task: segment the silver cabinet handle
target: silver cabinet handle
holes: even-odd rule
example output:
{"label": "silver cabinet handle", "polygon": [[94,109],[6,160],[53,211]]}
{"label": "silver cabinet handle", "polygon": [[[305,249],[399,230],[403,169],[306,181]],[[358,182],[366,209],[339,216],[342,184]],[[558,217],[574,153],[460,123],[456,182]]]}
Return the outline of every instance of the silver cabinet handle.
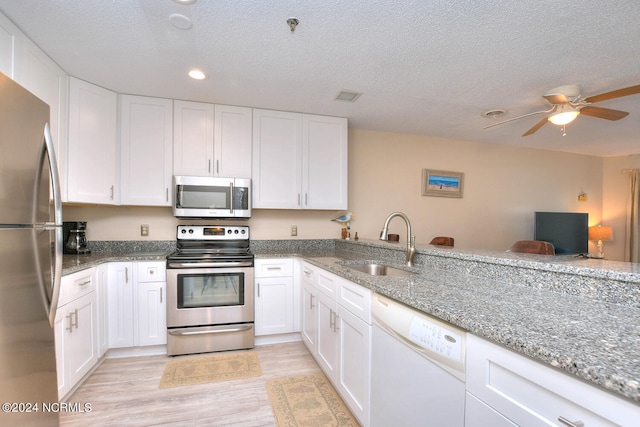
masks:
{"label": "silver cabinet handle", "polygon": [[335,311],[334,313],[334,332],[336,332],[340,329],[338,325],[340,316],[339,317]]}
{"label": "silver cabinet handle", "polygon": [[308,204],[308,193],[305,193],[305,206],[309,205]]}
{"label": "silver cabinet handle", "polygon": [[211,159],[209,159],[208,162],[208,172],[211,173]]}
{"label": "silver cabinet handle", "polygon": [[125,283],[128,283],[129,282],[128,275],[128,267],[125,267]]}
{"label": "silver cabinet handle", "polygon": [[260,284],[258,281],[257,286],[257,295],[259,299],[260,296]]}
{"label": "silver cabinet handle", "polygon": [[[69,321],[69,327],[65,329],[68,330],[71,334],[73,330],[74,325],[77,330],[78,328],[78,309],[74,309],[76,310],[74,312],[70,312],[66,317]],[[73,320],[74,315],[75,317],[75,323]]]}
{"label": "silver cabinet handle", "polygon": [[164,289],[160,288],[160,302],[162,305],[163,301],[163,290]]}
{"label": "silver cabinet handle", "polygon": [[330,308],[329,326],[330,328],[335,330],[335,312],[331,309]]}
{"label": "silver cabinet handle", "polygon": [[112,201],[114,198],[114,185],[111,185],[110,190],[110,197]]}
{"label": "silver cabinet handle", "polygon": [[88,280],[84,282],[79,284],[78,286],[83,287],[88,285],[91,284],[91,280]]}
{"label": "silver cabinet handle", "polygon": [[219,174],[219,160],[216,160],[216,173]]}
{"label": "silver cabinet handle", "polygon": [[313,294],[310,294],[310,310],[313,310],[315,306],[314,306],[313,302],[314,296]]}
{"label": "silver cabinet handle", "polygon": [[297,200],[298,200],[297,203],[299,207],[301,204],[301,197],[300,193],[298,193]]}
{"label": "silver cabinet handle", "polygon": [[166,188],[166,200],[168,203],[169,199],[169,188]]}
{"label": "silver cabinet handle", "polygon": [[584,423],[581,421],[571,421],[561,416],[559,416],[558,419],[560,422],[570,427],[584,427]]}

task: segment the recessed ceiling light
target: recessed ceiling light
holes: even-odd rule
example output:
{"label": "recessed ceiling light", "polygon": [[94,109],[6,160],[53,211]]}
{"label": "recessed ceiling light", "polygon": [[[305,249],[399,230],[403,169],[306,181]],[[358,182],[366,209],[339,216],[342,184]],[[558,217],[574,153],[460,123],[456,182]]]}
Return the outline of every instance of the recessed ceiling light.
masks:
{"label": "recessed ceiling light", "polygon": [[188,5],[189,5],[193,4],[197,0],[175,0],[173,1],[179,4]]}
{"label": "recessed ceiling light", "polygon": [[184,15],[180,14],[172,14],[169,18],[169,22],[175,27],[182,30],[187,30],[191,28],[192,28],[192,23],[191,19]]}
{"label": "recessed ceiling light", "polygon": [[207,77],[206,73],[198,69],[193,69],[188,72],[189,77],[196,80],[202,80],[207,78]]}
{"label": "recessed ceiling light", "polygon": [[358,99],[361,94],[360,92],[359,92],[343,90],[338,93],[334,99],[337,100],[341,101],[354,102]]}

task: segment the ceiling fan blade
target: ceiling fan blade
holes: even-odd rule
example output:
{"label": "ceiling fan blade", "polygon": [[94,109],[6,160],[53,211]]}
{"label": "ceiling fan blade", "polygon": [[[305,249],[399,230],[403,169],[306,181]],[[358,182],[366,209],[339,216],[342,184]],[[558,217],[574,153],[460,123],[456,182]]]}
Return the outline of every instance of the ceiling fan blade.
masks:
{"label": "ceiling fan blade", "polygon": [[571,101],[563,94],[546,94],[543,96],[549,103],[554,104],[563,104],[567,103]]}
{"label": "ceiling fan blade", "polygon": [[547,110],[534,112],[519,116],[509,119],[494,123],[487,126],[483,127],[483,129],[487,129],[496,126],[513,121],[523,118],[538,114],[549,113],[555,110],[556,108],[554,105],[551,109]]}
{"label": "ceiling fan blade", "polygon": [[539,121],[539,122],[521,136],[525,137],[523,136],[528,136],[534,133],[539,129],[545,124],[549,121],[548,120],[547,118],[544,118]]}
{"label": "ceiling fan blade", "polygon": [[580,113],[588,116],[615,121],[625,117],[630,113],[622,111],[591,106],[587,106],[580,109]]}
{"label": "ceiling fan blade", "polygon": [[637,86],[633,86],[612,91],[592,96],[586,98],[585,101],[591,103],[599,102],[611,99],[616,98],[632,95],[640,93],[640,85],[635,85]]}

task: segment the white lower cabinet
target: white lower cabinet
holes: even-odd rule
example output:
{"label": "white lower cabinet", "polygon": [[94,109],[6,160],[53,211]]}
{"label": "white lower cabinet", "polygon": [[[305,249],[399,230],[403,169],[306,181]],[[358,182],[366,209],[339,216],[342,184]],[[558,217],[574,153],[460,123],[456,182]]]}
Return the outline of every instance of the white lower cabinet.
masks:
{"label": "white lower cabinet", "polygon": [[295,315],[293,270],[294,259],[256,259],[255,264],[255,336],[290,333],[294,332],[294,313]]}
{"label": "white lower cabinet", "polygon": [[[640,407],[624,400],[606,391],[590,385],[550,367],[544,365],[517,353],[472,335],[468,333],[467,346],[467,398],[465,426],[497,425],[542,426],[627,426],[636,425],[640,419]],[[490,424],[482,423],[483,419],[492,420]]]}
{"label": "white lower cabinet", "polygon": [[370,312],[372,292],[367,289],[303,261],[301,267],[302,299],[301,313],[302,317],[301,328],[303,341],[325,374],[362,425],[369,426],[371,366],[371,341],[372,329]]}
{"label": "white lower cabinet", "polygon": [[72,389],[96,364],[98,360],[98,343],[97,304],[95,280],[95,269],[91,268],[62,277],[61,292],[54,326],[58,382],[58,396],[61,401]]}
{"label": "white lower cabinet", "polygon": [[161,345],[165,345],[167,341],[166,312],[166,268],[164,262],[137,262],[137,269],[136,279],[137,289],[137,313],[135,317],[137,321],[137,326],[134,325],[134,330],[137,334],[134,338],[134,343],[140,346]]}
{"label": "white lower cabinet", "polygon": [[166,344],[166,270],[165,263],[161,261],[148,262],[118,262],[110,263],[108,272],[109,282],[107,295],[108,303],[108,314],[109,348],[122,348]]}

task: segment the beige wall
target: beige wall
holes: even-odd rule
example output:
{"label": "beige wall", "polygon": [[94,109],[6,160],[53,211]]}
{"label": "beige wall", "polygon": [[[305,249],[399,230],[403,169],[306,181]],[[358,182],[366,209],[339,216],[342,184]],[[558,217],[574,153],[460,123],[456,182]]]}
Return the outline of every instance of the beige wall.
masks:
{"label": "beige wall", "polygon": [[605,255],[607,259],[624,261],[625,250],[626,215],[629,192],[629,174],[621,172],[625,169],[629,169],[640,168],[640,155],[635,155],[631,156],[604,158],[603,175],[603,191],[604,195],[603,204],[603,214],[602,225],[607,225],[613,227],[613,242],[603,242]]}
{"label": "beige wall", "polygon": [[[602,192],[603,158],[523,148],[508,147],[422,136],[351,129],[349,133],[349,207],[356,215],[351,225],[353,234],[357,231],[361,238],[376,239],[387,214],[397,210],[403,211],[410,217],[418,243],[428,243],[435,235],[448,235],[456,238],[456,247],[506,250],[515,240],[533,238],[533,212],[537,210],[589,212],[591,224],[601,223],[603,196]],[[150,240],[174,240],[176,221],[168,208],[100,207],[64,206],[65,220],[88,220],[88,240],[140,240],[140,224],[150,224]],[[320,211],[255,210],[249,222],[253,239],[288,239],[291,225],[298,225],[298,238],[332,238],[340,236],[340,225],[329,221],[342,212]],[[465,172],[464,197],[460,199],[421,196],[421,174],[423,168]],[[401,242],[405,241],[406,232],[400,218],[392,222],[390,232],[400,234]],[[578,202],[578,196],[582,191],[588,195],[588,202]]]}

